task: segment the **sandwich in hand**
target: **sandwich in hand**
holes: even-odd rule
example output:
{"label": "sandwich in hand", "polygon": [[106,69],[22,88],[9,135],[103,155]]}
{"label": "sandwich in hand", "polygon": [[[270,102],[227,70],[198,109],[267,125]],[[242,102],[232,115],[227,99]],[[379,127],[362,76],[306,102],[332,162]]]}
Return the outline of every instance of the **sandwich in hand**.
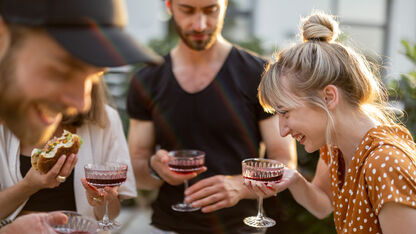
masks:
{"label": "sandwich in hand", "polygon": [[80,147],[82,143],[82,139],[77,135],[65,130],[60,138],[55,137],[47,142],[43,149],[36,149],[36,148],[32,151],[31,158],[32,167],[41,172],[46,174],[55,164],[62,155],[66,155],[67,157],[72,154],[77,154]]}

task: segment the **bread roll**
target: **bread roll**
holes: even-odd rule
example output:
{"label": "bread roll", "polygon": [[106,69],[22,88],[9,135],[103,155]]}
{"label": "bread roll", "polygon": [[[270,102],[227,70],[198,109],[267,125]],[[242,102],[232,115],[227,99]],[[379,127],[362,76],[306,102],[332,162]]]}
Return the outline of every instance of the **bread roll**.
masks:
{"label": "bread roll", "polygon": [[47,173],[55,164],[62,155],[66,155],[67,157],[72,154],[77,154],[82,143],[82,139],[77,135],[65,130],[61,137],[57,138],[55,137],[47,142],[43,149],[35,149],[32,151],[31,158],[32,167],[41,172],[42,173]]}

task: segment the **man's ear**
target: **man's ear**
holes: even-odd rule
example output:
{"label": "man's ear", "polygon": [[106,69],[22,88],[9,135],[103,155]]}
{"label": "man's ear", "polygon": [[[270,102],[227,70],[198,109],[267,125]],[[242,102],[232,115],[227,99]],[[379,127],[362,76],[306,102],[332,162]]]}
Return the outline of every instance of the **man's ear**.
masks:
{"label": "man's ear", "polygon": [[6,23],[2,17],[0,15],[0,60],[1,60],[8,49],[8,48],[10,44],[10,34],[9,29]]}
{"label": "man's ear", "polygon": [[322,91],[322,97],[326,105],[329,110],[332,110],[338,105],[339,101],[339,96],[340,94],[338,88],[334,85],[327,85]]}
{"label": "man's ear", "polygon": [[169,0],[165,0],[165,5],[167,10],[170,15],[172,15],[171,5],[171,1]]}

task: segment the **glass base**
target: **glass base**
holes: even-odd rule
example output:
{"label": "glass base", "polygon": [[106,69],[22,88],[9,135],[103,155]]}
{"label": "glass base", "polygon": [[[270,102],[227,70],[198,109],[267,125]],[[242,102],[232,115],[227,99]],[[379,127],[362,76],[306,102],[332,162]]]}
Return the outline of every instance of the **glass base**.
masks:
{"label": "glass base", "polygon": [[276,223],[273,219],[266,217],[261,218],[256,216],[249,216],[251,217],[247,217],[244,219],[244,223],[249,226],[259,228],[267,227],[271,227],[275,225]]}
{"label": "glass base", "polygon": [[176,211],[183,212],[189,212],[196,211],[200,209],[200,207],[192,207],[192,205],[191,204],[183,203],[178,203],[173,205],[172,204],[171,208]]}
{"label": "glass base", "polygon": [[118,221],[112,220],[114,221],[104,222],[101,221],[98,223],[100,230],[108,231],[109,230],[114,230],[112,231],[119,229],[120,227],[120,223],[116,222]]}

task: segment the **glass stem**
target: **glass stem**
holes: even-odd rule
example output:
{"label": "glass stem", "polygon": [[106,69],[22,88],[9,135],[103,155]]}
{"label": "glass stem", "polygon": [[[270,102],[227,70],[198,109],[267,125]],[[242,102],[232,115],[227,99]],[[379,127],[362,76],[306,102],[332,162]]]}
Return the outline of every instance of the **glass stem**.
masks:
{"label": "glass stem", "polygon": [[102,219],[102,223],[109,223],[110,221],[109,217],[108,216],[108,200],[104,198],[105,199],[104,202],[104,214]]}
{"label": "glass stem", "polygon": [[[187,189],[189,185],[188,184],[188,180],[185,180],[184,183],[184,191],[186,191],[186,189]],[[185,200],[185,194],[184,197],[183,204],[188,204]]]}
{"label": "glass stem", "polygon": [[258,212],[256,218],[258,220],[262,220],[263,218],[263,197],[260,197],[257,199],[258,203]]}

